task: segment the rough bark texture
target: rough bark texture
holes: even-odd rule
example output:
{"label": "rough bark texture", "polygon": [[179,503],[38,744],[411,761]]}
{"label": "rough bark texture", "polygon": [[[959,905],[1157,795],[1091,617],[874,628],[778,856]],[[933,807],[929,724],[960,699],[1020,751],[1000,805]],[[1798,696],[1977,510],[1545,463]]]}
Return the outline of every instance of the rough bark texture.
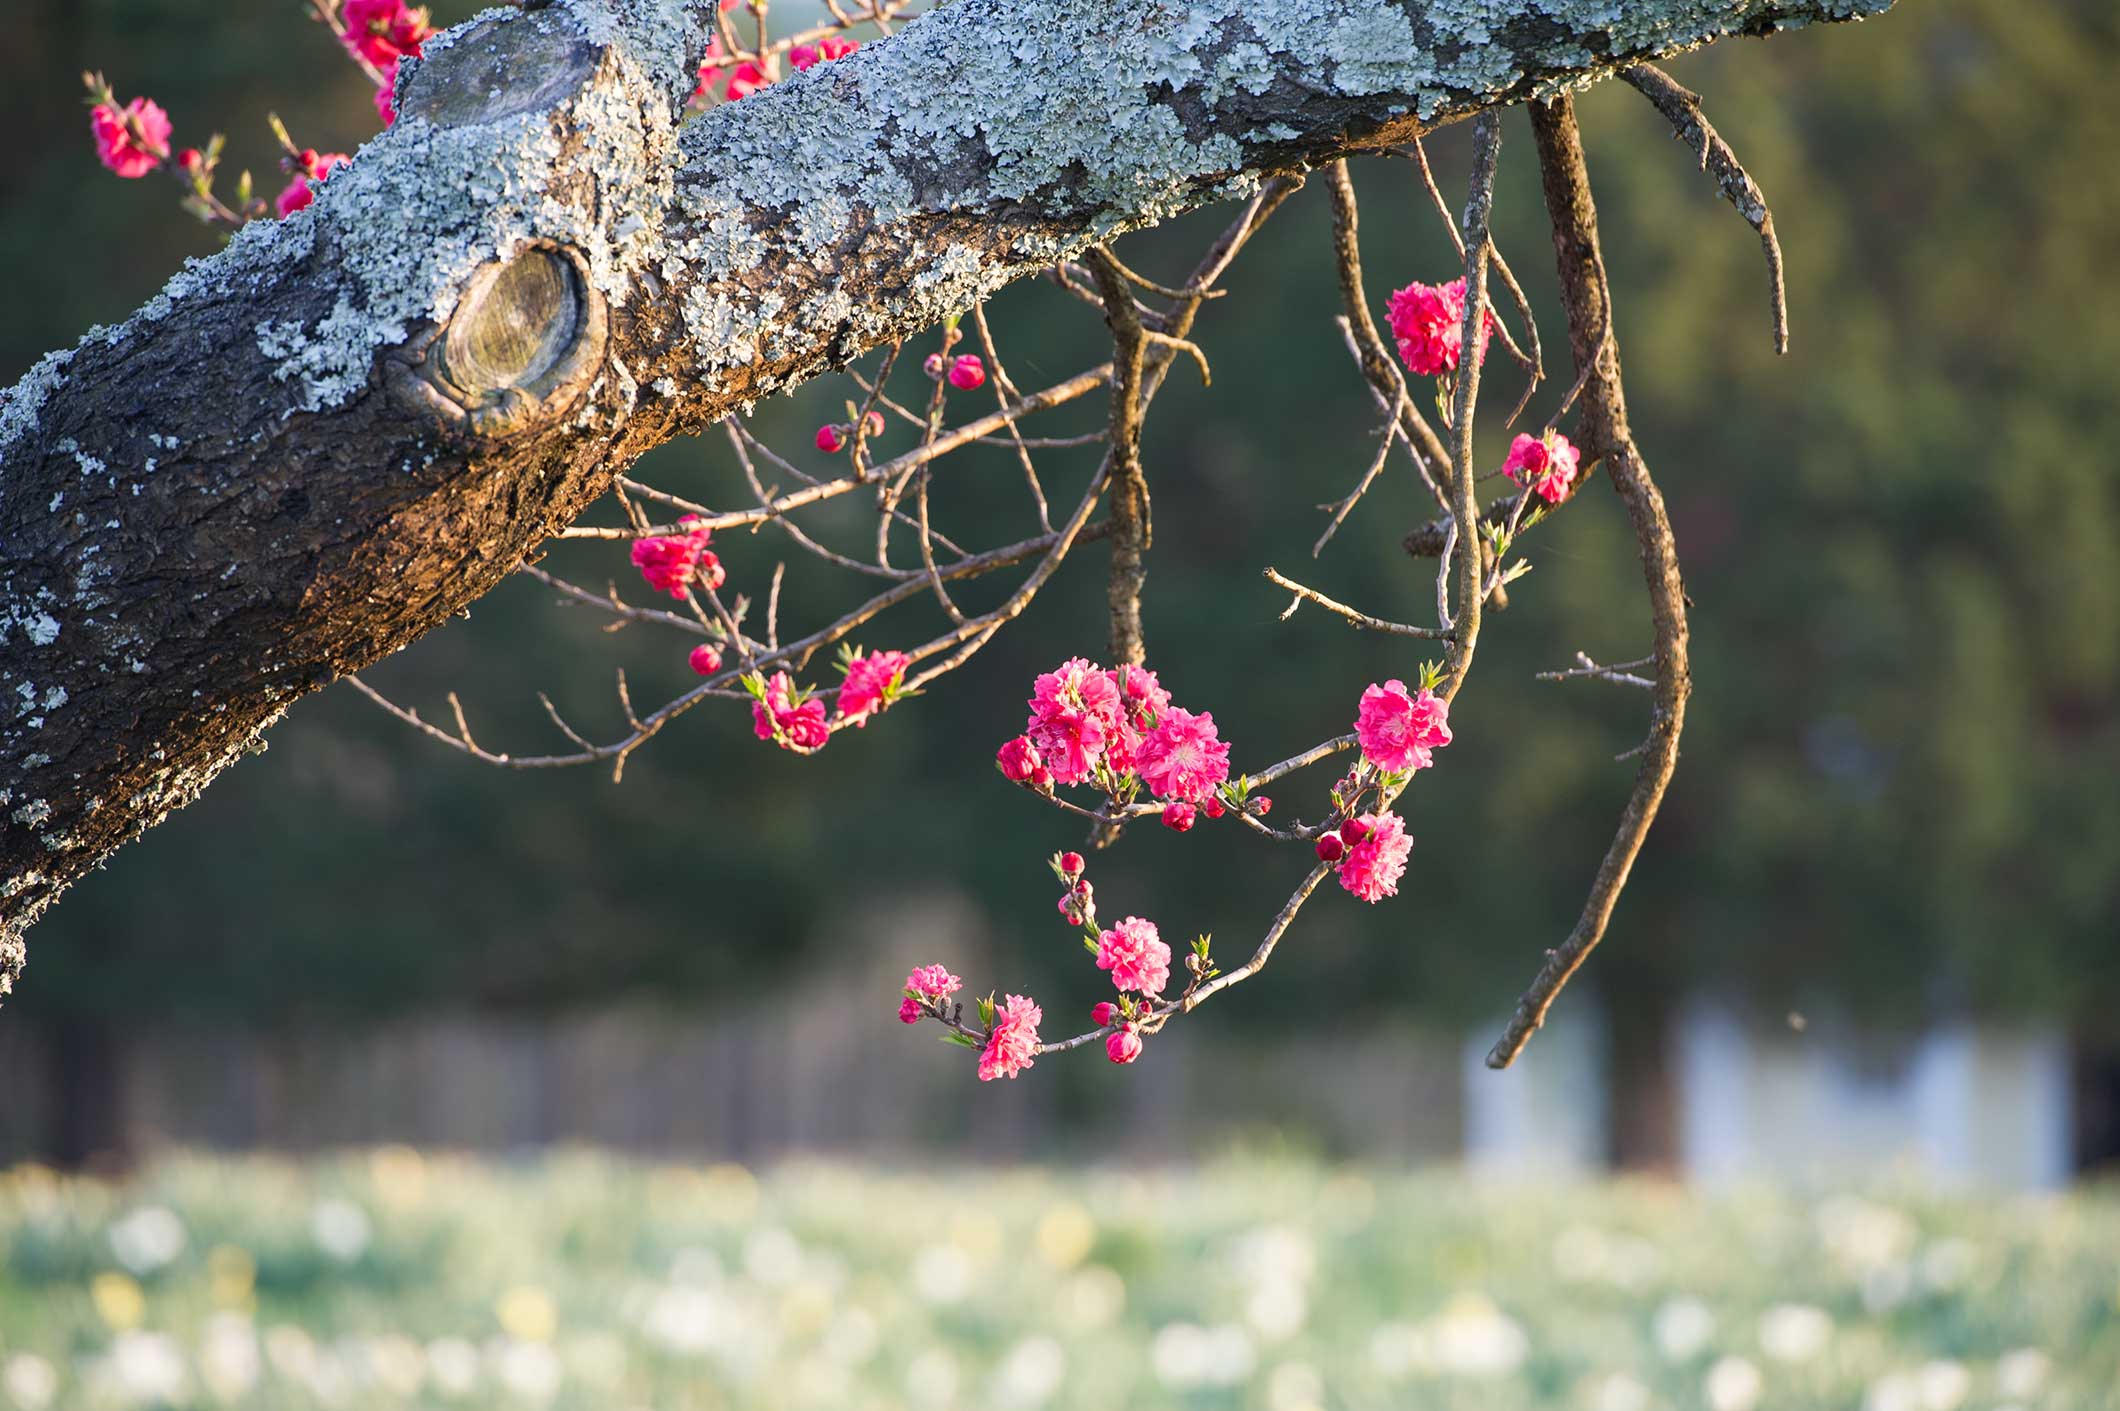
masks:
{"label": "rough bark texture", "polygon": [[190,265],[130,320],[47,358],[0,399],[0,851],[0,997],[22,962],[21,932],[71,881],[199,792],[297,698],[408,643],[490,588],[646,448],[964,307],[1001,284],[1118,233],[1254,187],[1260,179],[1720,38],[1881,12],[1892,0],[1221,0],[1182,7],[1100,0],[958,0],[855,54],[677,128],[710,15],[684,0],[566,0],[540,9],[491,11],[440,37],[399,77],[399,119],[293,219],[246,227],[222,254]]}

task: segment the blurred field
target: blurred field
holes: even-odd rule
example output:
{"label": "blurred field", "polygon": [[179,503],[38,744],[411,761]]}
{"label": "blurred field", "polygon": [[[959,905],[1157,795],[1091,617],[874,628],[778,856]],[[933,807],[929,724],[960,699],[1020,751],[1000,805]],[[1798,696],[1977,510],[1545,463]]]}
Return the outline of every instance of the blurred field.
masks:
{"label": "blurred field", "polygon": [[1645,1183],[1548,1190],[1257,1161],[1146,1175],[1093,1170],[913,1174],[852,1167],[650,1167],[577,1154],[501,1166],[389,1148],[318,1163],[171,1159],[123,1188],[23,1167],[0,1177],[0,1407],[361,1407],[776,1408],[1003,1407],[1513,1408],[1932,1411],[2120,1407],[2120,1201],[2108,1194],[1999,1202],[1901,1192],[1699,1195]]}

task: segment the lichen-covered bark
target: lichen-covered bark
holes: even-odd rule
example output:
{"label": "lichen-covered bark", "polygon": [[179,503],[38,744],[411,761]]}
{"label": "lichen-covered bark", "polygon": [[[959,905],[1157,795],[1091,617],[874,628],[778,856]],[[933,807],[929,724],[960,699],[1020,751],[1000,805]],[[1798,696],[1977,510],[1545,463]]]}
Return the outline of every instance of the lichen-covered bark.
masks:
{"label": "lichen-covered bark", "polygon": [[[246,227],[220,256],[191,264],[129,321],[44,360],[0,401],[0,996],[10,990],[25,927],[84,870],[197,794],[295,699],[406,644],[487,590],[648,447],[946,315],[1058,257],[1306,165],[1719,38],[1882,12],[1892,0],[1212,0],[1181,6],[1113,0],[956,0],[883,41],[678,128],[709,14],[686,0],[563,0],[546,8],[493,10],[437,39],[400,79],[398,120],[292,220]],[[562,307],[542,309],[551,359],[497,374],[459,349],[492,267],[536,248],[564,266]]]}

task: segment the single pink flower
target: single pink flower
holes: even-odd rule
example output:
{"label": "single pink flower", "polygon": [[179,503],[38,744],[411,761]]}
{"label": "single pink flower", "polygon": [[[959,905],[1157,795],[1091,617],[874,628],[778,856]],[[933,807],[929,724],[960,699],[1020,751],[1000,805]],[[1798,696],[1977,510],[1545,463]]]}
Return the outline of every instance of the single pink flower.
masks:
{"label": "single pink flower", "polygon": [[725,573],[717,556],[708,548],[712,532],[701,525],[697,516],[687,515],[679,523],[691,527],[684,534],[646,537],[635,541],[631,549],[631,560],[651,587],[679,600],[684,598],[688,587],[696,581],[710,590],[718,588],[725,579]]}
{"label": "single pink flower", "polygon": [[1116,1004],[1108,1001],[1101,1001],[1093,1006],[1091,1013],[1092,1022],[1099,1027],[1110,1025],[1119,1012]]}
{"label": "single pink flower", "polygon": [[835,454],[843,450],[847,444],[847,438],[842,429],[834,424],[827,423],[819,426],[814,439],[817,449],[829,454]]}
{"label": "single pink flower", "polygon": [[898,1016],[901,1022],[907,1024],[917,1023],[924,1015],[923,1005],[917,1000],[909,996],[902,999],[898,1012]]}
{"label": "single pink flower", "polygon": [[911,659],[905,654],[894,650],[855,656],[848,664],[844,683],[839,696],[839,714],[859,728],[865,728],[867,718],[887,707],[886,696],[901,683]]}
{"label": "single pink flower", "polygon": [[1174,801],[1167,804],[1162,811],[1161,820],[1166,827],[1179,832],[1189,831],[1195,824],[1197,811],[1194,805],[1184,802]]}
{"label": "single pink flower", "polygon": [[1016,1077],[1018,1073],[1031,1067],[1040,1042],[1036,1027],[1042,1020],[1042,1010],[1030,998],[1011,994],[997,1010],[993,1026],[978,1064],[978,1076],[981,1081]]}
{"label": "single pink flower", "polygon": [[1129,1064],[1139,1057],[1143,1047],[1142,1040],[1131,1025],[1111,1033],[1106,1042],[1107,1057],[1115,1064]]}
{"label": "single pink flower", "polygon": [[934,964],[915,968],[909,973],[903,989],[933,1000],[946,999],[961,988],[961,979],[953,974],[943,965]]}
{"label": "single pink flower", "polygon": [[1551,505],[1568,497],[1577,477],[1581,454],[1564,435],[1556,431],[1539,438],[1522,433],[1515,437],[1502,469],[1511,481],[1528,487]]}
{"label": "single pink flower", "polygon": [[107,103],[98,103],[90,109],[91,127],[100,161],[119,177],[136,180],[155,170],[168,155],[172,124],[166,113],[152,100],[140,96],[120,110]]}
{"label": "single pink flower", "polygon": [[1405,833],[1403,821],[1395,813],[1364,815],[1365,834],[1347,850],[1338,867],[1339,881],[1345,890],[1372,904],[1385,896],[1396,895],[1398,882],[1404,874],[1414,841]]}
{"label": "single pink flower", "polygon": [[1155,728],[1144,735],[1136,755],[1135,765],[1143,781],[1157,797],[1197,803],[1228,778],[1229,745],[1219,740],[1211,711],[1197,715],[1173,706],[1163,713]]}
{"label": "single pink flower", "polygon": [[1393,679],[1380,686],[1373,683],[1364,690],[1359,703],[1355,729],[1364,758],[1380,769],[1393,772],[1424,769],[1433,765],[1432,750],[1451,744],[1447,702],[1425,687],[1415,697],[1401,680]]}
{"label": "single pink flower", "polygon": [[[1462,277],[1440,286],[1415,283],[1394,292],[1388,300],[1388,318],[1407,369],[1419,376],[1434,376],[1456,371],[1460,364],[1465,301],[1465,283]],[[1481,322],[1477,351],[1478,360],[1483,363],[1496,322],[1490,309]]]}
{"label": "single pink flower", "polygon": [[1160,994],[1168,980],[1171,955],[1170,947],[1160,940],[1156,925],[1141,918],[1129,917],[1100,933],[1096,963],[1098,968],[1110,971],[1116,987],[1151,996]]}
{"label": "single pink flower", "polygon": [[965,354],[955,359],[948,371],[948,379],[952,386],[962,390],[973,390],[983,385],[986,375],[982,361],[977,354]]}
{"label": "single pink flower", "polygon": [[754,732],[758,739],[777,741],[784,748],[805,753],[815,752],[829,741],[829,729],[824,702],[814,696],[795,704],[793,681],[786,672],[779,672],[769,681],[766,702],[753,702]]}
{"label": "single pink flower", "polygon": [[1032,780],[1035,771],[1042,767],[1039,752],[1026,736],[1019,736],[1003,744],[997,752],[997,762],[1004,776],[1012,782],[1025,783]]}
{"label": "single pink flower", "polygon": [[720,670],[722,663],[722,657],[716,648],[707,644],[702,644],[692,649],[688,658],[691,669],[700,676],[711,676]]}

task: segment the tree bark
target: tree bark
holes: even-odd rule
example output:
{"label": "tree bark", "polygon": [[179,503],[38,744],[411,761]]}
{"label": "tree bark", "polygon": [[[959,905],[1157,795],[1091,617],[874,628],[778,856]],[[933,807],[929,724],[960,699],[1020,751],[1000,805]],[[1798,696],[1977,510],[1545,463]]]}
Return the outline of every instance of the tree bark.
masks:
{"label": "tree bark", "polygon": [[562,0],[541,8],[489,13],[435,39],[398,80],[398,119],[291,220],[251,224],[214,258],[193,262],[131,319],[48,357],[0,399],[0,830],[0,997],[22,962],[22,932],[73,880],[202,790],[297,698],[404,646],[488,590],[649,447],[922,327],[1095,242],[1253,187],[1261,180],[1720,38],[1883,12],[1892,0],[1320,0],[1163,6],[1103,0],[957,0],[856,53],[678,127],[712,9],[686,0]]}

